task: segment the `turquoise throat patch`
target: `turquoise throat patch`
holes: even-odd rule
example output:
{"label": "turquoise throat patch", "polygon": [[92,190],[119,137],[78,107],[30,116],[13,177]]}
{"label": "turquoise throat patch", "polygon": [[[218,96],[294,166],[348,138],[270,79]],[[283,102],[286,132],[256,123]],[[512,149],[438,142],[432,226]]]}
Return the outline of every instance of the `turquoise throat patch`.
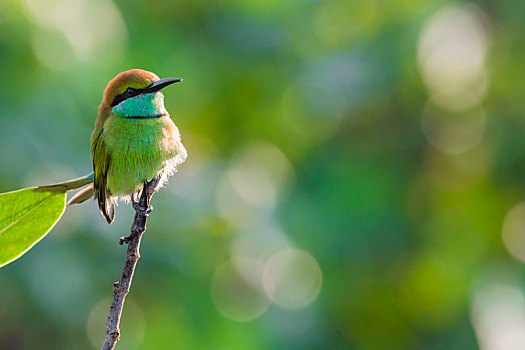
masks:
{"label": "turquoise throat patch", "polygon": [[123,101],[114,107],[113,106],[112,112],[123,117],[156,117],[168,114],[164,106],[164,95],[160,92],[154,92],[156,93],[141,94]]}

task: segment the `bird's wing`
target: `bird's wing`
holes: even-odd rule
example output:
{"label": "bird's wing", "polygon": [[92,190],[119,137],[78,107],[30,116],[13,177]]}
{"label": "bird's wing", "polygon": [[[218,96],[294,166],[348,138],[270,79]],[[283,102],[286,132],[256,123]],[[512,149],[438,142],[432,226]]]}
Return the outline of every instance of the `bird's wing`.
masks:
{"label": "bird's wing", "polygon": [[111,194],[107,189],[107,174],[111,159],[110,155],[105,147],[103,137],[103,128],[99,128],[93,138],[91,148],[93,161],[94,177],[94,192],[97,199],[100,211],[110,225],[114,219],[114,200]]}

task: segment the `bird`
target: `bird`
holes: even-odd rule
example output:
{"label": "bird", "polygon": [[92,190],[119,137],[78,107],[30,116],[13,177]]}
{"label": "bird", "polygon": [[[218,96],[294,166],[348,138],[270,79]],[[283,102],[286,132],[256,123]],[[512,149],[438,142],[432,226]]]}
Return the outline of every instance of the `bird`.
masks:
{"label": "bird", "polygon": [[118,199],[131,200],[134,208],[139,210],[135,198],[141,191],[145,183],[155,179],[159,179],[158,189],[176,172],[178,168],[187,158],[187,152],[181,141],[180,132],[164,106],[164,96],[160,89],[184,80],[180,78],[167,78],[161,79],[154,73],[141,69],[130,69],[115,76],[106,86],[90,140],[93,165],[93,172],[83,177],[56,184],[44,186],[49,189],[56,187],[65,187],[67,191],[81,189],[69,200],[68,205],[79,204],[91,198],[96,200],[101,213],[109,224],[113,222],[115,215],[115,205]]}

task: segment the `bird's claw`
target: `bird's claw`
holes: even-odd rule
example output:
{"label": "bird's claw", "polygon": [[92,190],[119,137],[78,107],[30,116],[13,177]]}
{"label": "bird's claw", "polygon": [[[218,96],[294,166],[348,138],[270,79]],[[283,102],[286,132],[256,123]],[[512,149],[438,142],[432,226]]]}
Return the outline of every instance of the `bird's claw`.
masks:
{"label": "bird's claw", "polygon": [[145,209],[137,202],[132,199],[132,206],[134,210],[138,213],[143,214],[141,215],[147,216],[152,212],[153,208],[154,207],[150,205],[147,209]]}
{"label": "bird's claw", "polygon": [[134,208],[137,204],[138,206],[138,202],[135,198],[135,193],[131,193],[130,196],[131,202]]}

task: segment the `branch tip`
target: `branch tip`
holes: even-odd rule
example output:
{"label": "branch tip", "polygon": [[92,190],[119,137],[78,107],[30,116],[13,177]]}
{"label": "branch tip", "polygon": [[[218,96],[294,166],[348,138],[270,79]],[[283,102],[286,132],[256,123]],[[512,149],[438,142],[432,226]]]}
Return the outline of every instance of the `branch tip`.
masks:
{"label": "branch tip", "polygon": [[120,337],[120,333],[119,326],[125,298],[129,292],[136,265],[140,257],[139,250],[142,236],[146,229],[146,222],[148,214],[151,212],[150,201],[153,194],[159,182],[160,178],[156,178],[151,181],[145,183],[138,203],[133,200],[133,207],[135,210],[135,214],[131,229],[130,235],[126,237],[122,236],[119,240],[119,245],[128,244],[126,258],[120,280],[113,283],[113,294],[107,322],[106,327],[106,335],[101,350],[111,350],[115,348],[116,344]]}

